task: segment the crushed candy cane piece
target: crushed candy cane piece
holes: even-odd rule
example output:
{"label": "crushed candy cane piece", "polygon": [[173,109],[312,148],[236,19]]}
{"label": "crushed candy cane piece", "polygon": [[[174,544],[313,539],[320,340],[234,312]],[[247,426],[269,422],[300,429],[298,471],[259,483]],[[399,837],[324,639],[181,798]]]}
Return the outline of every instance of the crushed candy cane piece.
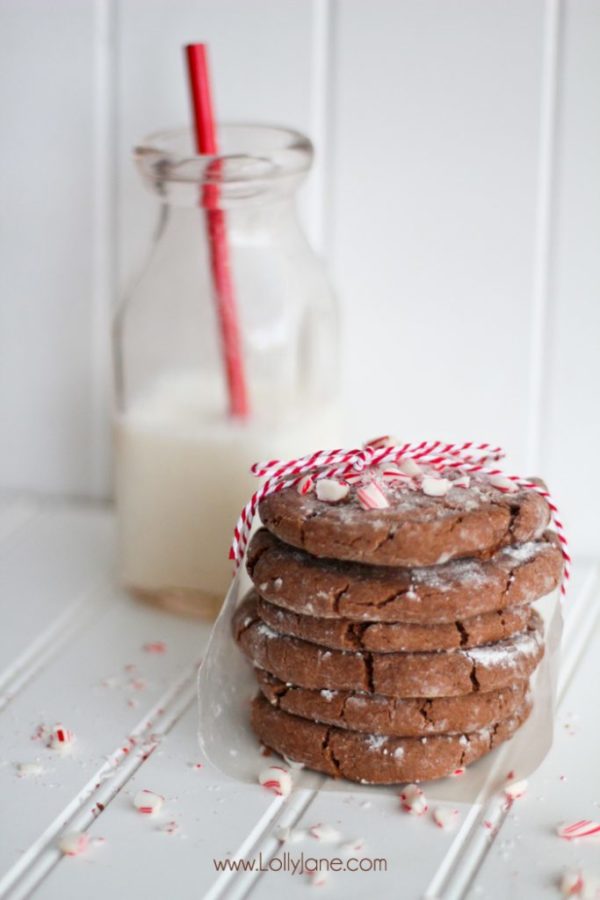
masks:
{"label": "crushed candy cane piece", "polygon": [[310,872],[310,879],[312,886],[316,887],[320,887],[326,884],[328,877],[328,873],[326,869],[316,870]]}
{"label": "crushed candy cane piece", "polygon": [[452,486],[452,482],[450,480],[443,478],[436,478],[427,475],[423,477],[421,486],[423,491],[426,495],[434,497],[439,496],[443,496],[449,491]]}
{"label": "crushed candy cane piece", "polygon": [[451,773],[451,777],[459,777],[464,775],[466,771],[465,767],[460,767],[456,769]]}
{"label": "crushed candy cane piece", "polygon": [[311,836],[325,843],[337,843],[342,837],[341,833],[331,825],[327,824],[319,823],[308,828]]}
{"label": "crushed candy cane piece", "polygon": [[388,467],[379,471],[384,480],[392,481],[396,480],[408,483],[412,482],[412,477],[395,467]]}
{"label": "crushed candy cane piece", "polygon": [[402,459],[398,464],[398,468],[404,473],[412,477],[418,476],[423,472],[420,466],[414,459],[410,458]]}
{"label": "crushed candy cane piece", "polygon": [[459,810],[456,808],[439,806],[435,808],[432,813],[433,820],[437,826],[443,829],[451,829],[455,827],[458,821],[459,815]]}
{"label": "crushed candy cane piece", "polygon": [[364,849],[365,843],[364,838],[356,838],[349,841],[347,841],[339,845],[339,852],[341,857],[348,857],[355,853],[362,851]]}
{"label": "crushed candy cane piece", "polygon": [[597,900],[600,896],[600,879],[597,877],[587,872],[572,870],[567,870],[563,875],[560,882],[560,889],[563,896],[568,897],[577,897],[583,900]]}
{"label": "crushed candy cane piece", "polygon": [[38,762],[29,762],[27,763],[20,763],[16,765],[18,777],[30,777],[39,775],[44,772],[43,766]]}
{"label": "crushed candy cane piece", "polygon": [[349,491],[349,486],[335,479],[329,478],[324,478],[317,481],[316,488],[316,493],[319,500],[326,502],[336,502],[345,498]]}
{"label": "crushed candy cane piece", "polygon": [[572,896],[580,896],[584,886],[582,875],[578,872],[574,871],[566,871],[562,877],[560,884],[560,889],[562,894],[567,897]]}
{"label": "crushed candy cane piece", "polygon": [[409,784],[403,790],[400,795],[402,809],[414,815],[422,815],[428,811],[428,805],[423,790],[415,784]]}
{"label": "crushed candy cane piece", "polygon": [[283,757],[287,765],[292,769],[301,769],[305,767],[304,763],[293,760],[284,754]]}
{"label": "crushed candy cane piece", "polygon": [[470,487],[470,480],[471,482],[470,476],[465,474],[460,477],[452,482],[452,487],[462,488],[466,489]]}
{"label": "crushed candy cane piece", "polygon": [[504,794],[509,801],[511,802],[524,796],[527,790],[528,785],[526,780],[521,780],[505,786],[504,790]]}
{"label": "crushed candy cane piece", "polygon": [[160,811],[164,802],[164,797],[151,790],[143,789],[136,794],[134,798],[133,803],[138,812],[147,815],[153,815]]}
{"label": "crushed candy cane piece", "polygon": [[274,834],[275,838],[282,843],[285,843],[289,841],[292,830],[290,826],[279,826],[275,829]]}
{"label": "crushed candy cane piece", "polygon": [[499,474],[489,476],[489,481],[492,486],[504,491],[512,493],[519,491],[519,487],[515,482],[504,475]]}
{"label": "crushed candy cane piece", "polygon": [[558,826],[557,831],[558,836],[567,840],[571,840],[600,833],[600,823],[589,820],[582,820],[572,823],[564,823]]}
{"label": "crushed candy cane piece", "polygon": [[301,495],[305,495],[309,493],[313,490],[315,482],[311,475],[306,475],[301,478],[296,487],[297,492]]}
{"label": "crushed candy cane piece", "polygon": [[48,746],[53,749],[66,754],[72,750],[75,738],[73,732],[66,728],[61,724],[57,724],[53,728],[48,741]]}
{"label": "crushed candy cane piece", "polygon": [[164,654],[167,648],[165,641],[155,641],[153,642],[148,642],[142,646],[145,652],[156,654]]}
{"label": "crushed candy cane piece", "polygon": [[258,777],[259,783],[263,786],[271,790],[279,796],[286,797],[291,793],[292,785],[292,779],[288,770],[282,767],[276,766],[272,766],[261,771]]}
{"label": "crushed candy cane piece", "polygon": [[69,832],[62,835],[58,841],[58,847],[62,853],[66,856],[74,857],[83,853],[88,849],[90,841],[88,835],[83,832]]}
{"label": "crushed candy cane piece", "polygon": [[307,830],[303,829],[294,829],[289,826],[279,826],[274,833],[275,838],[282,843],[297,843],[306,840],[309,835]]}
{"label": "crushed candy cane piece", "polygon": [[372,449],[382,449],[384,448],[398,446],[400,442],[397,439],[390,435],[384,435],[365,442],[364,447],[368,447]]}
{"label": "crushed candy cane piece", "polygon": [[361,505],[365,510],[376,509],[381,509],[389,507],[389,503],[385,495],[378,484],[374,481],[371,481],[365,485],[357,488],[357,496]]}

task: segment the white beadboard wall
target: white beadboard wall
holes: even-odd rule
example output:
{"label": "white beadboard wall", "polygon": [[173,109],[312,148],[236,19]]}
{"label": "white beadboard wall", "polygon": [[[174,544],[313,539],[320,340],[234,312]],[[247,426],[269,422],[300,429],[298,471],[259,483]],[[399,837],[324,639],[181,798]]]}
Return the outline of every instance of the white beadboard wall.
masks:
{"label": "white beadboard wall", "polygon": [[180,45],[202,38],[210,43],[220,117],[285,123],[307,132],[317,145],[318,161],[303,198],[303,214],[314,243],[327,259],[343,307],[343,380],[350,439],[388,430],[406,437],[480,438],[505,444],[518,471],[543,471],[554,488],[578,550],[598,553],[595,507],[600,501],[595,454],[576,449],[594,447],[600,440],[600,144],[600,2],[596,0],[318,0],[53,0],[0,0],[0,113],[2,117],[0,249],[0,488],[103,498],[110,494],[110,359],[108,333],[112,309],[141,261],[157,212],[130,162],[130,148],[144,133],[187,121],[188,111]]}

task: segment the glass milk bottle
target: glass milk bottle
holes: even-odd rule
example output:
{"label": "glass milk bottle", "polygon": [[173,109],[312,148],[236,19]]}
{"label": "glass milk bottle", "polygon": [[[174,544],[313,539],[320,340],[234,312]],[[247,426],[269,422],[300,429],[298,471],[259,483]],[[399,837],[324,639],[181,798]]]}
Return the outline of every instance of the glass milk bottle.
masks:
{"label": "glass milk bottle", "polygon": [[[247,471],[254,461],[272,458],[286,459],[324,447],[339,446],[337,325],[334,301],[325,273],[302,233],[296,213],[296,192],[312,162],[312,144],[298,132],[266,126],[232,125],[220,128],[221,157],[196,156],[188,130],[157,133],[135,150],[135,160],[145,180],[160,199],[160,215],[149,261],[115,320],[116,415],[115,420],[116,485],[121,581],[136,596],[175,611],[212,617],[222,602],[232,575],[228,547],[236,517],[258,482]],[[219,311],[219,288],[208,220],[208,207],[219,208],[225,227],[227,277],[231,279],[242,369],[247,389],[249,414],[232,416]]]}

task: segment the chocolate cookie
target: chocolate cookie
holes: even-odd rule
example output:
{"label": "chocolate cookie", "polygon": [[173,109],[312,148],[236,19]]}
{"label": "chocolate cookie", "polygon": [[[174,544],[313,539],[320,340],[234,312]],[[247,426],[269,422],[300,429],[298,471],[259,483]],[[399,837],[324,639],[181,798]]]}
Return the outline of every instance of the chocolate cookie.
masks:
{"label": "chocolate cookie", "polygon": [[459,560],[427,568],[405,568],[377,567],[325,559],[317,559],[280,541],[265,529],[261,529],[252,537],[247,556],[247,569],[260,595],[272,603],[299,613],[322,617],[341,617],[355,621],[385,621],[425,624],[449,623],[486,612],[490,612],[527,603],[550,592],[560,581],[564,562],[556,536],[548,531],[540,540],[502,549],[489,560]]}
{"label": "chocolate cookie", "polygon": [[362,691],[393,697],[445,697],[461,695],[476,691],[496,690],[529,676],[543,655],[543,622],[536,612],[527,630],[511,639],[466,650],[413,653],[380,653],[328,650],[303,640],[278,634],[258,618],[255,599],[250,595],[240,606],[234,615],[232,625],[234,635],[244,653],[256,667],[264,670],[286,682],[307,688]]}
{"label": "chocolate cookie", "polygon": [[347,619],[319,618],[295,613],[267,602],[256,595],[258,617],[275,631],[333,649],[348,650],[365,650],[379,652],[406,652],[468,648],[505,639],[526,630],[534,611],[527,605],[482,614],[451,623],[444,623],[431,626],[405,623],[357,623]]}
{"label": "chocolate cookie", "polygon": [[326,689],[319,691],[288,685],[263,671],[256,671],[260,689],[271,705],[285,712],[322,723],[361,732],[407,737],[424,736],[439,733],[471,733],[515,714],[523,704],[529,685],[527,681],[517,682],[501,690],[486,692],[475,692],[462,696],[446,698],[432,698],[398,699],[360,692],[335,691]]}
{"label": "chocolate cookie", "polygon": [[[441,564],[455,558],[470,557],[487,558],[504,546],[537,540],[543,533],[550,519],[549,507],[541,495],[532,490],[520,490],[514,493],[505,493],[497,489],[483,475],[471,476],[469,488],[452,486],[443,496],[429,496],[422,488],[410,489],[401,480],[386,482],[383,487],[389,505],[384,508],[364,509],[359,501],[357,485],[353,484],[344,498],[335,502],[320,500],[315,492],[302,495],[293,486],[272,494],[260,501],[259,512],[263,524],[280,539],[315,556],[387,566],[428,566]],[[450,482],[459,478],[457,473],[443,473]]]}
{"label": "chocolate cookie", "polygon": [[275,708],[263,697],[259,696],[252,703],[252,726],[259,739],[267,746],[295,761],[332,776],[365,783],[384,784],[431,780],[447,776],[458,768],[473,762],[510,737],[529,715],[531,704],[526,700],[517,713],[486,728],[469,734],[455,735],[438,735],[420,738],[402,738],[379,735],[369,735],[325,725],[292,715]]}

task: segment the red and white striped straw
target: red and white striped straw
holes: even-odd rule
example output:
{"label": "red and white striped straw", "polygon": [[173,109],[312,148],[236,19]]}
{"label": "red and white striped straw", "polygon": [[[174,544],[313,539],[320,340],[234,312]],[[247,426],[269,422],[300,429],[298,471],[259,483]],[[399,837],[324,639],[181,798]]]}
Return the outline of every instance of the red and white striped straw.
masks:
{"label": "red and white striped straw", "polygon": [[[535,491],[545,499],[550,509],[564,561],[561,591],[564,596],[570,575],[571,559],[564,527],[556,504],[547,488],[519,475],[508,474],[494,464],[505,456],[503,449],[487,443],[476,444],[472,442],[457,444],[438,441],[424,441],[399,445],[373,446],[366,444],[363,448],[323,450],[289,461],[273,460],[256,463],[251,467],[251,473],[265,480],[243,508],[235,527],[229,555],[238,567],[242,561],[259,504],[266,496],[296,485],[309,474],[315,481],[325,478],[350,479],[368,469],[383,464],[397,463],[410,459],[440,468],[451,468],[466,474],[479,473],[489,477],[501,476],[521,489]],[[498,490],[510,490],[506,488],[496,486]]]}

